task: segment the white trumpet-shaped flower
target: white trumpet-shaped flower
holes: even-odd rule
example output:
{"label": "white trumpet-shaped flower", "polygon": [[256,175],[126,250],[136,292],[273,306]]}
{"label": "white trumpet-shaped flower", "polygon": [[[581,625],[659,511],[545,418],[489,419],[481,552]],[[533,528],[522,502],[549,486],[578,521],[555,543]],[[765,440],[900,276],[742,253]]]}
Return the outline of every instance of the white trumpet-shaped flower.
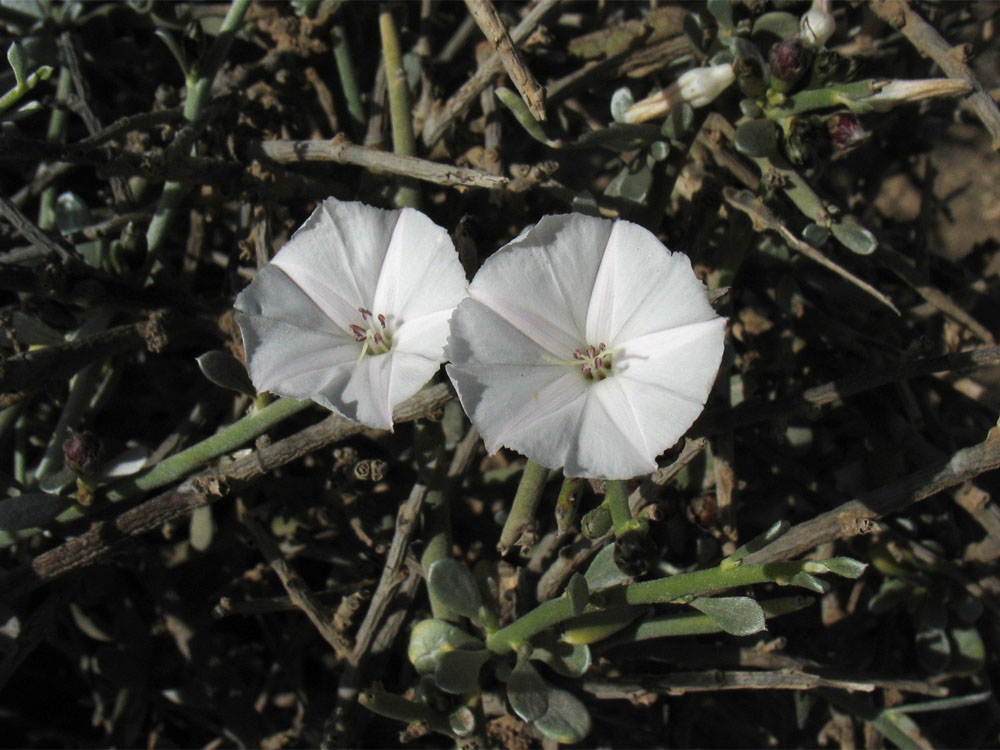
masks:
{"label": "white trumpet-shaped flower", "polygon": [[491,453],[506,445],[546,467],[563,467],[568,476],[623,479],[654,471],[655,457],[678,440],[703,410],[723,354],[725,320],[716,315],[686,255],[669,252],[650,231],[628,221],[610,221],[573,214],[547,217],[486,260],[452,318],[447,371],[466,410]]}
{"label": "white trumpet-shaped flower", "polygon": [[407,208],[391,211],[329,198],[324,201],[235,301],[236,319],[242,331],[249,373],[256,389],[300,399],[308,398],[332,410],[371,427],[391,429],[393,407],[414,394],[439,368],[448,334],[448,321],[456,305],[466,296],[467,282],[449,235],[421,212]]}

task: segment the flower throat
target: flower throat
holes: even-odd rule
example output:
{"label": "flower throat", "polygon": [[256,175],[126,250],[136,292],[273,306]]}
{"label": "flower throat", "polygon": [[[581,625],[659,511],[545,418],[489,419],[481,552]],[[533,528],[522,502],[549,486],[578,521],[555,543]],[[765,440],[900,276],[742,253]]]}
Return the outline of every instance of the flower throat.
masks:
{"label": "flower throat", "polygon": [[392,335],[387,326],[386,316],[381,313],[377,315],[362,307],[358,309],[362,316],[365,325],[351,324],[349,327],[357,342],[364,343],[358,361],[362,360],[366,354],[377,355],[387,353],[392,348]]}
{"label": "flower throat", "polygon": [[596,347],[590,344],[584,349],[576,349],[573,353],[573,359],[567,360],[560,360],[547,355],[543,355],[546,360],[555,364],[574,367],[579,367],[583,375],[594,381],[602,380],[613,374],[613,356],[617,350],[608,350],[603,342]]}

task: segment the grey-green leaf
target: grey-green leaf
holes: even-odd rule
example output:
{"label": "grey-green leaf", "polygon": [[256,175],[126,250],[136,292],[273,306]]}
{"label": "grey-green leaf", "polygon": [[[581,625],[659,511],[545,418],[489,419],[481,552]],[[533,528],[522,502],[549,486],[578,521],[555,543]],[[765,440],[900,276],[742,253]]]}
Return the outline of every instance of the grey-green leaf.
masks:
{"label": "grey-green leaf", "polygon": [[548,709],[550,687],[544,681],[527,659],[520,659],[508,678],[507,685],[507,696],[512,708],[524,721],[533,721],[542,717]]}
{"label": "grey-green leaf", "polygon": [[772,11],[764,14],[757,18],[753,25],[751,36],[755,37],[767,34],[771,35],[779,40],[787,40],[799,34],[799,19],[791,13],[780,11]]}
{"label": "grey-green leaf", "polygon": [[548,707],[544,715],[534,721],[535,727],[548,737],[564,744],[577,743],[586,738],[591,728],[591,718],[584,704],[572,694],[562,689],[550,687],[548,694]]}
{"label": "grey-green leaf", "polygon": [[753,158],[767,157],[777,153],[779,129],[776,123],[767,119],[758,119],[745,122],[738,127],[734,135],[734,146],[741,153]]}
{"label": "grey-green leaf", "polygon": [[221,387],[253,397],[256,392],[244,365],[231,355],[221,350],[211,350],[196,358],[199,367],[206,378],[213,383]]}
{"label": "grey-green leaf", "polygon": [[690,605],[710,618],[726,632],[733,635],[748,635],[762,631],[766,628],[764,611],[754,599],[747,597],[712,597],[694,599]]}
{"label": "grey-green leaf", "polygon": [[537,639],[539,643],[534,646],[530,658],[546,664],[556,672],[567,677],[580,677],[588,671],[592,663],[592,656],[589,647],[584,644],[572,644],[561,641],[551,636],[547,637],[543,636]]}
{"label": "grey-green leaf", "polygon": [[485,646],[482,641],[454,625],[443,620],[427,619],[417,623],[411,632],[408,648],[408,658],[420,674],[433,674],[442,655],[455,649],[480,650]]}
{"label": "grey-green leaf", "polygon": [[610,543],[601,549],[592,561],[585,574],[586,581],[591,592],[603,590],[629,581],[631,578],[620,570],[614,560],[614,543]]}
{"label": "grey-green leaf", "polygon": [[491,657],[491,652],[485,649],[479,650],[455,650],[442,653],[437,663],[434,675],[435,682],[442,691],[453,694],[463,694],[475,688],[479,683],[479,674],[482,667]]}
{"label": "grey-green leaf", "polygon": [[571,578],[565,591],[570,603],[570,606],[575,616],[583,614],[588,603],[589,597],[589,588],[585,576],[577,572]]}
{"label": "grey-green leaf", "polygon": [[724,29],[732,29],[734,26],[734,19],[732,7],[730,0],[708,0],[707,5],[707,9],[715,18],[720,27]]}
{"label": "grey-green leaf", "polygon": [[7,58],[11,68],[15,76],[17,88],[19,88],[25,85],[28,74],[26,61],[24,51],[21,45],[15,40],[8,49]]}
{"label": "grey-green leaf", "polygon": [[473,620],[478,621],[480,607],[482,603],[481,595],[475,580],[470,571],[460,562],[451,558],[444,558],[433,563],[430,568],[427,582],[428,588],[441,604],[450,610]]}
{"label": "grey-green leaf", "polygon": [[868,255],[874,252],[878,245],[878,241],[870,231],[857,224],[836,223],[831,226],[831,230],[835,238],[846,248],[860,255]]}
{"label": "grey-green leaf", "polygon": [[631,91],[628,87],[621,87],[613,92],[610,102],[610,110],[612,118],[616,123],[626,123],[625,113],[635,102],[634,97]]}
{"label": "grey-green leaf", "polygon": [[695,115],[694,110],[688,102],[683,102],[678,106],[672,107],[668,112],[660,128],[660,133],[663,137],[671,139],[681,139],[692,127]]}
{"label": "grey-green leaf", "polygon": [[829,228],[814,223],[810,223],[803,229],[802,233],[803,239],[811,245],[818,248],[822,247],[828,240],[831,233]]}

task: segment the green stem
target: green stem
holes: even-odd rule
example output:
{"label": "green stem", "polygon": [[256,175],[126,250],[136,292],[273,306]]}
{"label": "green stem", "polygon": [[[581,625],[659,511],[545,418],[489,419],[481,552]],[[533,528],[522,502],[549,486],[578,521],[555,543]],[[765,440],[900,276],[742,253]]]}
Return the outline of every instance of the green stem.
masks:
{"label": "green stem", "polygon": [[503,556],[517,541],[523,532],[534,519],[536,511],[549,470],[545,467],[528,459],[521,477],[510,512],[503,527],[497,549]]}
{"label": "green stem", "polygon": [[579,507],[579,497],[585,485],[585,480],[578,478],[564,478],[556,503],[555,512],[558,533],[561,535],[566,533],[576,520]]}
{"label": "green stem", "polygon": [[779,122],[808,111],[827,108],[864,106],[863,100],[873,94],[875,89],[873,80],[864,80],[820,89],[810,89],[789,97],[780,105],[766,110],[766,115],[771,119]]}
{"label": "green stem", "polygon": [[[710,569],[630,585],[599,592],[592,596],[586,610],[590,612],[631,605],[675,602],[679,599],[758,583],[773,582],[789,585],[796,574],[804,572],[804,562],[785,562],[724,569],[720,566]],[[543,603],[506,627],[488,636],[485,646],[495,653],[501,654],[528,642],[535,635],[576,616],[569,597],[565,595]]]}
{"label": "green stem", "polygon": [[[262,410],[252,412],[218,433],[136,475],[116,483],[105,495],[105,499],[111,502],[117,502],[147,491],[154,490],[181,479],[222,454],[232,451],[263,433],[278,423],[311,405],[312,401],[281,398]],[[85,512],[75,504],[57,516],[55,520],[61,523],[67,523],[83,517]]]}
{"label": "green stem", "polygon": [[[40,197],[38,220],[39,227],[44,230],[51,230],[55,225],[55,213],[54,209],[57,189],[50,185],[43,190]],[[50,142],[61,142],[65,134],[68,117],[68,111],[60,107],[55,107],[51,113],[46,138]],[[65,101],[70,92],[72,84],[72,77],[68,67],[62,66],[60,70],[56,88],[56,100],[61,103]]]}
{"label": "green stem", "polygon": [[449,736],[455,736],[446,716],[434,710],[426,704],[418,703],[399,696],[379,690],[371,689],[360,694],[358,700],[360,704],[376,714],[410,724],[418,722],[423,723],[431,730]]}
{"label": "green stem", "polygon": [[[406,74],[403,68],[400,43],[392,12],[383,6],[379,16],[379,22],[389,100],[390,117],[394,152],[401,155],[416,156],[416,146],[412,122],[410,93],[407,85]],[[420,208],[420,194],[415,182],[411,180],[402,180],[395,199],[396,205]]]}
{"label": "green stem", "polygon": [[346,102],[352,126],[352,136],[359,137],[365,124],[365,117],[356,75],[346,33],[342,24],[335,24],[332,30],[333,46],[333,52],[339,78]]}
{"label": "green stem", "polygon": [[604,503],[611,515],[616,538],[637,527],[632,517],[628,502],[628,494],[625,480],[607,480]]}
{"label": "green stem", "polygon": [[20,83],[0,97],[0,113],[4,112],[13,106],[26,94],[30,91],[41,81],[48,79],[52,72],[51,66],[44,65],[30,74]]}
{"label": "green stem", "polygon": [[[194,122],[200,115],[209,97],[215,75],[225,58],[234,37],[250,4],[250,0],[234,0],[224,19],[218,35],[201,64],[197,65],[194,70],[188,73],[187,92],[184,108],[184,117],[189,122]],[[143,275],[147,277],[161,249],[178,208],[188,190],[188,186],[174,181],[167,181],[146,232],[147,256]]]}

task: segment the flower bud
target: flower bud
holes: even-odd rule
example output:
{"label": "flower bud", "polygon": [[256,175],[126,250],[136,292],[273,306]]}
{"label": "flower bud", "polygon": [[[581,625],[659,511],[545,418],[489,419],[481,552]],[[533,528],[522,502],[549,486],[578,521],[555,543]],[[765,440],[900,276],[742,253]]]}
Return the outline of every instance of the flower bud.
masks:
{"label": "flower bud", "polygon": [[728,87],[736,79],[732,64],[727,63],[714,66],[695,68],[687,71],[680,76],[677,81],[666,88],[628,107],[623,113],[622,121],[631,124],[644,122],[663,115],[681,103],[686,102],[696,108],[708,105]]}
{"label": "flower bud", "polygon": [[99,465],[103,452],[103,446],[99,437],[94,433],[89,431],[77,432],[70,430],[69,437],[63,444],[64,461],[67,467],[74,472],[81,475],[91,475],[95,473]]}
{"label": "flower bud", "polygon": [[771,87],[781,93],[789,93],[801,79],[810,66],[812,56],[811,52],[801,39],[796,37],[774,44],[770,50],[769,65],[771,76]]}
{"label": "flower bud", "polygon": [[825,121],[833,145],[836,150],[842,152],[852,149],[870,136],[870,132],[865,130],[857,116],[848,112],[840,112],[832,115]]}
{"label": "flower bud", "polygon": [[679,91],[682,99],[696,108],[708,105],[735,81],[735,73],[731,64],[725,63],[719,65],[691,69],[682,74],[678,80]]}
{"label": "flower bud", "polygon": [[813,0],[811,8],[800,18],[800,34],[805,43],[813,47],[823,47],[836,30],[835,20],[830,9],[831,0]]}

